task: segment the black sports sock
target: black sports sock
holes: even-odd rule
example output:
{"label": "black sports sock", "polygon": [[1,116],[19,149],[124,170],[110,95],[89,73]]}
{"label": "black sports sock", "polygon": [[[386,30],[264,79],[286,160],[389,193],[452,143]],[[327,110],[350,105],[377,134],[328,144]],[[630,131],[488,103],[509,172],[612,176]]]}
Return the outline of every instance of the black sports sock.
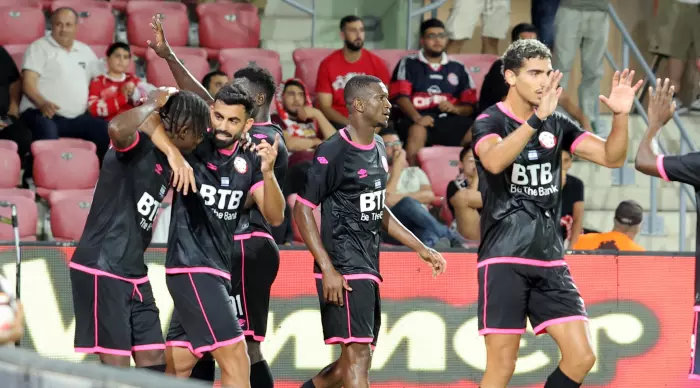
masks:
{"label": "black sports sock", "polygon": [[163,373],[165,373],[166,369],[166,365],[164,364],[160,365],[155,365],[143,367],[143,369],[148,369],[152,371]]}
{"label": "black sports sock", "polygon": [[265,360],[263,360],[251,365],[250,374],[250,378],[251,388],[274,388],[274,383],[272,374],[268,364]]}
{"label": "black sports sock", "polygon": [[201,359],[196,363],[191,372],[190,379],[196,379],[208,382],[214,382],[215,378],[215,361],[211,358],[205,358],[207,357]]}
{"label": "black sports sock", "polygon": [[578,388],[582,385],[572,380],[567,376],[557,367],[548,377],[544,386],[544,388]]}
{"label": "black sports sock", "polygon": [[311,379],[302,384],[301,388],[315,388],[315,386],[312,379]]}

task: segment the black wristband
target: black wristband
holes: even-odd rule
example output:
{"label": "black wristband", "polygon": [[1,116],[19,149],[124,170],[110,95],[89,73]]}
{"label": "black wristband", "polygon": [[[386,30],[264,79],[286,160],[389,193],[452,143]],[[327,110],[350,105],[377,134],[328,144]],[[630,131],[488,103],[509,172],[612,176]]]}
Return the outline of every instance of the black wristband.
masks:
{"label": "black wristband", "polygon": [[532,114],[532,116],[527,120],[527,124],[532,127],[532,128],[537,130],[541,129],[544,123],[544,121],[539,118],[536,114]]}

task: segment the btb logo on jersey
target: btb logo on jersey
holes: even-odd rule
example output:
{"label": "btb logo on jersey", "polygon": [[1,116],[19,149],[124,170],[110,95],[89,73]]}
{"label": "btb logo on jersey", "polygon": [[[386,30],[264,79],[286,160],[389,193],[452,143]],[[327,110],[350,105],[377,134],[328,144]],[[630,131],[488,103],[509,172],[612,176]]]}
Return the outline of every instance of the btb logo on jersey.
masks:
{"label": "btb logo on jersey", "polygon": [[557,145],[557,138],[550,132],[544,131],[540,133],[538,138],[541,146],[547,149],[550,149]]}
{"label": "btb logo on jersey", "polygon": [[145,191],[137,203],[137,211],[142,217],[140,221],[140,227],[145,231],[151,231],[155,217],[160,206],[160,202],[159,202],[152,196]]}
{"label": "btb logo on jersey", "polygon": [[548,162],[539,164],[530,164],[525,166],[514,162],[512,168],[510,193],[524,193],[534,197],[550,195],[559,191],[557,187],[553,184],[553,177],[551,163]]}
{"label": "btb logo on jersey", "polygon": [[241,174],[245,174],[246,173],[248,169],[247,162],[242,157],[238,156],[234,159],[234,166],[235,170]]}
{"label": "btb logo on jersey", "polygon": [[212,208],[212,211],[216,214],[217,218],[227,220],[234,220],[237,216],[237,209],[240,205],[244,192],[239,190],[219,189],[210,185],[202,184],[199,191],[199,195],[204,199],[204,205]]}
{"label": "btb logo on jersey", "polygon": [[360,203],[361,221],[366,222],[371,220],[372,221],[381,220],[383,216],[383,212],[385,199],[385,190],[373,191],[375,192],[364,193],[360,195]]}

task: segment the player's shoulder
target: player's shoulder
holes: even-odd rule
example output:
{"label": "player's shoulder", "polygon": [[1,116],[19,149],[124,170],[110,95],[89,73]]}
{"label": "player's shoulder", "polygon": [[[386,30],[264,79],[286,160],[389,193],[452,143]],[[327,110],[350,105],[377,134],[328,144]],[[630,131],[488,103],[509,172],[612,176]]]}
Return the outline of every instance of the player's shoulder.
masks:
{"label": "player's shoulder", "polygon": [[322,156],[326,158],[331,157],[337,158],[341,157],[345,154],[348,149],[348,142],[343,139],[339,131],[335,131],[337,132],[321,143],[317,148],[316,155],[318,156]]}
{"label": "player's shoulder", "polygon": [[482,124],[501,123],[509,117],[504,113],[496,103],[481,112],[476,118],[475,125]]}
{"label": "player's shoulder", "polygon": [[558,126],[567,125],[573,125],[578,127],[578,125],[567,115],[561,112],[555,110],[545,122],[550,121],[554,124]]}

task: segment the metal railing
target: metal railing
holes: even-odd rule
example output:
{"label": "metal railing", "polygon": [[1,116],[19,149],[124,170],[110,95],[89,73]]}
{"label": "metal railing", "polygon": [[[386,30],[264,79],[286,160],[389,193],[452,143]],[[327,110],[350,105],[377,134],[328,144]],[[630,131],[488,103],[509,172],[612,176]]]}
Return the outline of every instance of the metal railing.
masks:
{"label": "metal railing", "polygon": [[316,0],[311,0],[311,7],[304,6],[306,5],[301,4],[295,0],[283,0],[284,3],[286,3],[294,8],[311,16],[311,47],[315,47],[316,29],[316,22],[317,18],[316,9]]}
{"label": "metal railing", "polygon": [[[655,86],[656,76],[647,62],[619,17],[612,4],[609,4],[609,14],[612,22],[620,32],[622,37],[622,68],[629,68],[630,52],[637,59],[645,73],[646,78]],[[660,235],[663,230],[663,220],[658,216],[657,199],[657,188],[658,178],[650,176],[650,195],[649,214],[647,224],[646,233],[650,235]],[[697,206],[694,193],[687,185],[682,184],[679,193],[680,204],[679,227],[679,251],[685,251],[686,196],[693,204]],[[674,112],[673,119],[679,130],[680,135],[681,154],[689,151],[696,152],[697,148],[692,141],[678,115]],[[645,108],[636,97],[633,104],[647,125],[648,119]],[[605,56],[612,68],[616,71],[620,69],[610,52],[606,51]],[[657,136],[657,142],[661,152],[667,154],[666,148]]]}
{"label": "metal railing", "polygon": [[418,17],[425,13],[429,12],[433,12],[445,4],[447,0],[433,0],[431,4],[419,8],[415,10],[413,8],[413,1],[409,0],[408,5],[406,25],[406,49],[411,49],[411,45],[413,41],[412,30],[412,22],[413,18]]}

